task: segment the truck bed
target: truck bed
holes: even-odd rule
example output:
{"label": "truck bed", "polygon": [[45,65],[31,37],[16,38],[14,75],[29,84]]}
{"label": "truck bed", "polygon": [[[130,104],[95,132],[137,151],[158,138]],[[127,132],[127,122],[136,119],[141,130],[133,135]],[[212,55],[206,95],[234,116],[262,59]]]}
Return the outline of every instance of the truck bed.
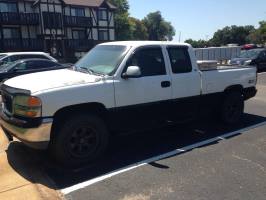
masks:
{"label": "truck bed", "polygon": [[253,66],[229,66],[223,65],[225,66],[217,66],[215,69],[201,70],[201,74],[202,80],[201,84],[202,88],[202,94],[208,94],[212,93],[223,92],[228,86],[233,85],[241,85],[244,87],[242,88],[247,88],[254,87],[256,84],[256,75],[257,71],[255,67]]}
{"label": "truck bed", "polygon": [[253,66],[236,65],[233,65],[219,64],[218,61],[214,60],[205,60],[207,61],[201,60],[203,61],[197,61],[198,66],[201,71],[219,70],[236,69],[242,68],[246,68],[255,67]]}

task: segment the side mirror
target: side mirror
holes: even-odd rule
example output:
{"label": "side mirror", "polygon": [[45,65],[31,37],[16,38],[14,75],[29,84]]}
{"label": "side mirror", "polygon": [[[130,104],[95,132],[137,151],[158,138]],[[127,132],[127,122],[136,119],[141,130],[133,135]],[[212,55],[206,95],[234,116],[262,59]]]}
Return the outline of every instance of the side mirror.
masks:
{"label": "side mirror", "polygon": [[137,78],[141,77],[141,71],[139,67],[137,66],[129,66],[126,71],[126,72],[122,74],[122,78],[126,79],[129,78]]}

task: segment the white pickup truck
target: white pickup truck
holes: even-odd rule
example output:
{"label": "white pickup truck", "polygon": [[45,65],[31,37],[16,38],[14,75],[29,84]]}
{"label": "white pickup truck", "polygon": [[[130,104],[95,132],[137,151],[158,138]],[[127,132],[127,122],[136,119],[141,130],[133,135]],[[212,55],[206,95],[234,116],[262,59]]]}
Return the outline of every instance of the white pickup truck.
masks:
{"label": "white pickup truck", "polygon": [[2,86],[2,99],[1,126],[5,132],[19,139],[26,144],[35,148],[51,150],[53,157],[62,164],[73,165],[91,162],[103,154],[113,133],[136,130],[166,121],[185,121],[193,118],[207,108],[212,109],[221,120],[228,124],[237,123],[241,118],[244,107],[244,101],[256,95],[257,72],[255,67],[251,66],[241,67],[229,67],[201,71],[198,67],[193,49],[190,45],[168,42],[155,42],[131,41],[129,42],[117,42],[105,43],[97,46],[74,65],[73,69],[65,69],[24,75],[6,81]]}

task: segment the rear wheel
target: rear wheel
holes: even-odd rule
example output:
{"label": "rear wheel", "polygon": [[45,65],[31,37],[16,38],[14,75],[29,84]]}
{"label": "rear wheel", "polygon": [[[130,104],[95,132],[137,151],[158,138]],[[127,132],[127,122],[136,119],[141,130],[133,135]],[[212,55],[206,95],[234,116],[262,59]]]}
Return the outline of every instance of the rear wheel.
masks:
{"label": "rear wheel", "polygon": [[58,130],[52,134],[55,134],[51,142],[50,147],[50,152],[52,156],[56,161],[65,166],[74,167],[95,161],[97,159],[104,153],[108,144],[109,136],[108,132],[103,121],[99,117],[92,115],[77,115],[65,121]]}
{"label": "rear wheel", "polygon": [[235,124],[239,122],[243,114],[244,110],[244,99],[242,94],[240,93],[242,92],[233,91],[228,93],[227,93],[224,99],[221,109],[221,119],[227,124],[231,124],[229,125]]}

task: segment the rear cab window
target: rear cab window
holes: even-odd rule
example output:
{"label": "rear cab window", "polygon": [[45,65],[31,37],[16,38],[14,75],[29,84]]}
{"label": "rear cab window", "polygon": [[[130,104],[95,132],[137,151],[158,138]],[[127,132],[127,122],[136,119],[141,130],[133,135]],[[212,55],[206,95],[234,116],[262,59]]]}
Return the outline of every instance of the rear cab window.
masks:
{"label": "rear cab window", "polygon": [[188,52],[188,48],[186,47],[182,47],[168,46],[167,49],[171,65],[172,72],[175,74],[182,73],[187,73],[192,71],[192,66],[191,59]]}

